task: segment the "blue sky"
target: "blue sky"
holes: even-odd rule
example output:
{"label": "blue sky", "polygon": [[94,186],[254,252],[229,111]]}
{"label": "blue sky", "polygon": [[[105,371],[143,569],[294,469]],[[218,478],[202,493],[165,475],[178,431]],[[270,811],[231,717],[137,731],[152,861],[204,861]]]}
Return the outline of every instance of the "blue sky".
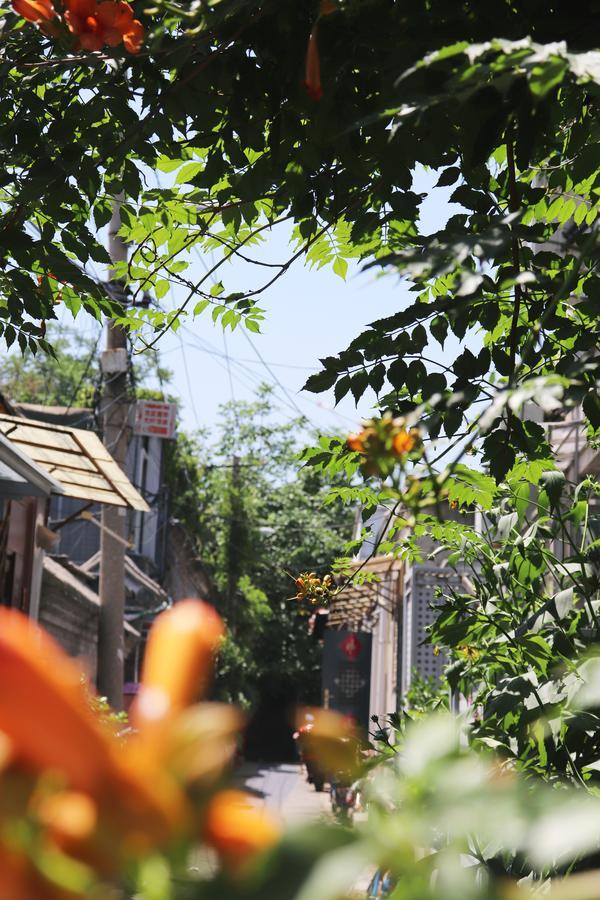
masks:
{"label": "blue sky", "polygon": [[[372,393],[365,394],[357,410],[351,395],[335,407],[333,393],[320,396],[300,391],[309,373],[319,370],[319,358],[339,352],[372,321],[394,312],[410,301],[407,289],[395,275],[376,276],[373,269],[365,272],[355,265],[350,267],[345,282],[328,268],[309,269],[299,260],[292,269],[269,290],[261,304],[267,312],[260,335],[249,333],[241,325],[233,332],[214,325],[209,315],[187,321],[177,334],[166,334],[160,344],[162,363],[174,372],[173,389],[181,398],[182,425],[189,430],[217,422],[219,405],[231,399],[251,399],[256,385],[262,381],[273,384],[281,416],[296,416],[299,409],[315,426],[325,430],[347,430],[358,425],[361,419],[369,415],[375,398]],[[437,231],[458,208],[447,201],[451,189],[437,189],[424,205],[422,227],[424,232]],[[270,234],[254,256],[281,261],[288,257],[288,233],[281,228]],[[232,262],[223,277],[228,289],[245,288],[251,275],[248,266]],[[440,173],[420,173],[415,181],[415,190],[429,190]],[[431,349],[432,358],[441,359],[454,349],[450,337],[443,352],[436,342]],[[198,274],[202,271],[199,260],[193,264]]]}
{"label": "blue sky", "polygon": [[[309,374],[319,369],[319,358],[339,352],[373,320],[393,313],[409,302],[410,296],[405,285],[393,274],[377,275],[374,270],[364,271],[358,265],[350,266],[346,281],[334,274],[330,268],[310,269],[300,259],[266,294],[259,304],[267,311],[261,334],[250,333],[241,325],[233,332],[213,323],[209,314],[187,319],[177,333],[166,333],[159,345],[161,363],[174,373],[169,390],[180,398],[181,426],[187,430],[212,427],[217,423],[219,406],[231,399],[252,400],[257,384],[265,382],[273,385],[280,418],[295,417],[302,411],[311,424],[322,430],[349,431],[370,414],[375,398],[369,391],[364,395],[357,409],[350,395],[335,408],[333,393],[318,395],[302,392],[301,388]],[[447,201],[452,188],[435,189],[422,206],[422,232],[437,231],[459,207]],[[289,255],[288,232],[280,225],[253,254],[256,258],[283,262]],[[222,277],[228,290],[246,289],[256,277],[257,268],[239,262],[226,264]],[[430,191],[439,173],[418,172],[414,187],[415,191]],[[456,351],[456,341],[449,336],[443,351],[435,341],[427,354],[440,360]],[[193,257],[186,277],[199,277],[212,260]],[[80,316],[77,321],[78,330],[90,334],[98,332],[95,323]],[[175,305],[178,297],[171,297],[170,304]]]}

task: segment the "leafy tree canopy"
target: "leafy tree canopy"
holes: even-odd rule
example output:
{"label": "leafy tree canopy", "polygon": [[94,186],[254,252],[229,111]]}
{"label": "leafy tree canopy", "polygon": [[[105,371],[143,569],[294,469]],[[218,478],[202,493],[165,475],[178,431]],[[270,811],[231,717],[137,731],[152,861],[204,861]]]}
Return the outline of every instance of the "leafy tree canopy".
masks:
{"label": "leafy tree canopy", "polygon": [[[309,390],[335,389],[338,399],[350,390],[358,399],[368,385],[404,407],[426,400],[434,410],[431,427],[455,435],[468,407],[495,396],[494,380],[535,393],[552,372],[561,395],[579,403],[597,426],[600,414],[595,388],[599,282],[595,267],[598,200],[598,89],[600,57],[595,49],[596,2],[404,2],[343,0],[318,6],[305,0],[223,0],[214,4],[179,5],[164,1],[139,12],[148,34],[141,52],[133,57],[122,46],[93,53],[74,51],[67,30],[52,38],[9,12],[5,18],[0,63],[3,90],[0,105],[0,236],[4,265],[0,289],[4,339],[46,349],[42,321],[52,317],[58,296],[73,310],[118,313],[118,298],[97,280],[96,266],[109,263],[97,233],[110,220],[113,196],[122,197],[122,233],[131,245],[130,261],[120,269],[135,305],[150,294],[156,307],[131,306],[125,318],[150,343],[185,314],[208,310],[226,326],[260,327],[260,294],[300,256],[313,265],[331,265],[342,277],[352,256],[399,272],[413,285],[415,303],[373,326],[308,382]],[[419,213],[424,197],[414,190],[413,175],[418,165],[439,171],[438,185],[455,185],[451,198],[465,209],[432,236],[419,234]],[[506,391],[492,418],[487,453],[493,473],[500,478],[537,440],[528,427],[507,426]],[[483,330],[486,340],[478,357],[466,350],[439,370],[429,371],[420,358],[430,339],[443,343],[449,330],[462,339],[469,329]],[[294,245],[284,263],[265,268],[256,246],[268,230],[284,220],[294,225]],[[223,262],[235,255],[255,260],[264,283],[233,294],[219,278]],[[216,253],[215,265],[196,282],[188,273],[191,249]],[[182,311],[161,311],[160,300],[174,285]],[[312,30],[311,56],[309,93],[302,84],[306,45]]]}

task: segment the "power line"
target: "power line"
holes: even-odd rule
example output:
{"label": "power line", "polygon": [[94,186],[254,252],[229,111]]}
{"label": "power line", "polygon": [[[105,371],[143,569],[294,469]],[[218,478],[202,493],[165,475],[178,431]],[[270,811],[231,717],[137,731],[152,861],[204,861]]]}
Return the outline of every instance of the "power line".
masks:
{"label": "power line", "polygon": [[196,408],[191,383],[184,344],[181,334],[178,334],[179,338],[183,360],[184,369],[192,411],[194,416],[195,421],[198,428],[200,427],[199,419]]}
{"label": "power line", "polygon": [[[229,360],[249,379],[253,379],[253,383],[247,383],[239,376],[233,376],[238,382],[250,390],[255,390],[264,380],[253,371],[239,358],[230,355]],[[218,365],[218,359],[223,358],[223,354],[206,340],[201,338],[191,329],[187,326],[181,328],[196,342],[194,346],[202,352],[214,357]],[[345,415],[334,408],[329,408],[307,396],[303,396],[303,401],[332,414],[342,421],[356,425],[356,419]],[[298,407],[293,407],[285,395],[281,400],[289,408],[297,411]],[[256,364],[263,365],[261,361],[257,359]],[[274,375],[270,373],[270,380]],[[303,413],[303,418],[307,418]]]}
{"label": "power line", "polygon": [[275,382],[287,397],[303,419],[307,419],[309,421],[307,416],[302,411],[293,397],[283,385],[265,360],[245,329],[242,330],[243,335],[262,364]]}
{"label": "power line", "polygon": [[232,406],[237,430],[239,434],[240,425],[236,401],[233,384],[230,360],[228,352],[226,336],[225,330],[223,328],[223,341],[228,375],[230,387],[231,398]]}
{"label": "power line", "polygon": [[[236,365],[238,369],[243,371],[246,378],[254,379],[254,381],[249,383],[244,381],[240,375],[232,375],[233,378],[249,390],[255,392],[260,385],[264,383],[264,379],[262,379],[253,372],[249,372],[245,366],[230,358],[231,361]],[[215,353],[212,349],[199,345],[198,349],[209,354],[215,358],[215,362],[227,371],[226,365],[220,362],[217,357],[222,358],[222,354]],[[277,397],[282,402],[290,409],[295,412],[297,411],[285,397]],[[199,342],[202,340],[191,331],[187,329],[192,337]],[[303,414],[302,418],[307,418]]]}

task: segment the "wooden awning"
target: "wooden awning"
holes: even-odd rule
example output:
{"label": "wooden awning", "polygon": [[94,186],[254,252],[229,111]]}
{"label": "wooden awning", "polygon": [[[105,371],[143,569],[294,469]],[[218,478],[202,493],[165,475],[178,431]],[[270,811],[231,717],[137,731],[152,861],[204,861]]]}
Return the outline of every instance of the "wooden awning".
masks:
{"label": "wooden awning", "polygon": [[17,498],[23,496],[48,496],[52,493],[63,494],[62,485],[45,470],[35,464],[33,460],[18,447],[0,434],[0,498]]}
{"label": "wooden awning", "polygon": [[90,502],[125,507],[145,512],[149,511],[148,505],[103,445],[95,433],[85,430],[60,426],[14,416],[0,415],[0,433],[61,484],[63,495]]}

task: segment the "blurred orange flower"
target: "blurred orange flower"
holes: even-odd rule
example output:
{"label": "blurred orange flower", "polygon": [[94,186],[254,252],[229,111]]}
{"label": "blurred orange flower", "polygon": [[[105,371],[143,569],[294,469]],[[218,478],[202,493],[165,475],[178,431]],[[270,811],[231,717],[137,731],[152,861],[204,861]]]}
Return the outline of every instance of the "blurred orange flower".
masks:
{"label": "blurred orange flower", "polygon": [[359,433],[352,433],[348,436],[347,440],[347,444],[350,449],[356,452],[363,452],[365,448],[364,445],[364,432]]}
{"label": "blurred orange flower", "polygon": [[275,819],[268,811],[256,808],[252,803],[249,795],[239,790],[224,790],[217,793],[210,802],[206,814],[203,833],[204,840],[218,852],[229,865],[236,866],[258,853],[267,850],[276,844],[281,834],[280,827]]}
{"label": "blurred orange flower", "polygon": [[[217,704],[189,705],[205,687],[224,626],[213,608],[197,600],[185,600],[158,618],[149,641],[145,677],[136,714],[140,730],[124,744],[93,713],[77,667],[39,626],[15,610],[0,609],[0,774],[3,822],[27,818],[36,823],[46,841],[45,845],[94,871],[112,877],[127,862],[154,848],[163,847],[174,838],[191,837],[197,829],[186,785],[201,778],[208,789],[219,779],[234,750],[234,738],[241,721],[234,709]],[[27,843],[7,846],[0,835],[0,898],[6,900],[42,900],[64,894],[31,889],[30,878],[46,881],[26,863],[30,853]]]}
{"label": "blurred orange flower", "polygon": [[392,442],[393,452],[397,455],[401,455],[410,452],[415,445],[415,437],[409,432],[403,429],[401,429],[394,437]]}
{"label": "blurred orange flower", "polygon": [[319,708],[301,709],[298,715],[298,722],[304,722],[308,713],[312,718],[312,727],[306,737],[306,742],[310,749],[311,754],[316,758],[323,769],[330,772],[343,771],[355,777],[359,774],[361,767],[361,760],[359,752],[361,743],[361,738],[355,722],[349,717],[333,710]]}

